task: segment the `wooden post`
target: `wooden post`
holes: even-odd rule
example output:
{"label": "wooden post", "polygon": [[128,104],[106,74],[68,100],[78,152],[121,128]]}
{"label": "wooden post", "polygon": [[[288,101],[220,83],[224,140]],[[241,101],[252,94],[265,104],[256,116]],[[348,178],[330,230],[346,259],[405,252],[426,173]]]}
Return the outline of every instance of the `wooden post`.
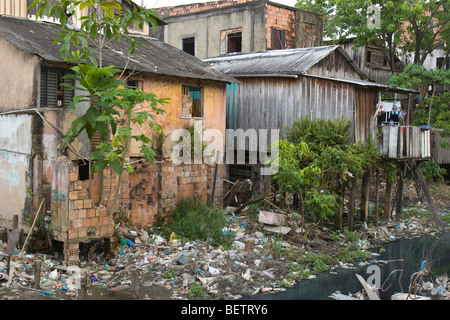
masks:
{"label": "wooden post", "polygon": [[392,198],[392,183],[391,183],[388,178],[386,181],[385,198],[384,218],[386,220],[390,219],[391,218]]}
{"label": "wooden post", "polygon": [[405,175],[404,171],[406,167],[404,163],[402,162],[401,161],[399,172],[400,170],[400,175],[397,188],[396,199],[396,219],[398,220],[402,218],[403,204],[404,183],[404,179]]}
{"label": "wooden post", "polygon": [[350,231],[353,231],[354,227],[355,206],[356,194],[356,188],[357,178],[351,178],[351,184],[349,200],[349,208],[348,223],[348,227]]}
{"label": "wooden post", "polygon": [[365,172],[362,179],[362,184],[361,205],[360,204],[361,211],[361,217],[360,215],[361,221],[363,221],[368,222],[369,204],[369,197],[370,177],[370,172]]}
{"label": "wooden post", "polygon": [[376,181],[375,200],[375,213],[376,219],[378,222],[379,216],[379,209],[380,191],[379,189],[380,185],[380,174],[379,169],[377,169],[375,175],[376,173]]}
{"label": "wooden post", "polygon": [[13,218],[13,230],[17,230],[18,228],[19,222],[18,218],[19,219],[18,215],[14,215]]}
{"label": "wooden post", "polygon": [[344,195],[342,194],[339,201],[339,207],[338,212],[335,216],[334,223],[335,229],[342,229],[343,225],[343,217],[344,199]]}
{"label": "wooden post", "polygon": [[35,260],[34,263],[34,288],[36,289],[40,289],[41,265],[41,260]]}
{"label": "wooden post", "polygon": [[82,273],[80,277],[80,286],[78,300],[86,300],[87,294],[87,277],[85,273]]}
{"label": "wooden post", "polygon": [[422,172],[419,166],[415,165],[416,172],[420,183],[422,187],[424,194],[428,202],[429,207],[432,213],[433,217],[434,220],[438,229],[442,230],[444,227],[439,215],[436,210],[433,200],[429,191],[428,186],[426,182]]}
{"label": "wooden post", "polygon": [[132,298],[134,299],[138,299],[139,297],[139,270],[137,269],[132,269],[130,273],[131,275],[131,284]]}

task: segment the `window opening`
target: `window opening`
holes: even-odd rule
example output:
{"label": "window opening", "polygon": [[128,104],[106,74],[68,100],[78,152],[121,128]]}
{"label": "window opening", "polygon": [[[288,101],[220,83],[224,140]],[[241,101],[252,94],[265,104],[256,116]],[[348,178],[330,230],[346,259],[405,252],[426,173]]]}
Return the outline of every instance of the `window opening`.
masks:
{"label": "window opening", "polygon": [[79,161],[78,166],[79,177],[78,178],[79,180],[84,181],[89,180],[89,163],[86,161]]}
{"label": "window opening", "polygon": [[127,88],[134,89],[134,90],[139,88],[139,89],[143,90],[143,82],[138,80],[128,80],[127,83]]}
{"label": "window opening", "polygon": [[445,59],[444,57],[438,57],[440,58],[436,58],[436,68],[440,69],[442,68],[449,69],[450,65],[450,58]]}
{"label": "window opening", "polygon": [[62,84],[68,84],[73,85],[74,83],[72,79],[64,79],[65,74],[66,76],[70,72],[63,69],[58,69],[42,67],[41,71],[40,96],[40,103],[42,107],[66,107],[72,102],[74,94],[74,90]]}
{"label": "window opening", "polygon": [[227,36],[227,53],[240,52],[242,51],[242,32],[232,32],[234,33],[229,33]]}
{"label": "window opening", "polygon": [[286,35],[286,34],[285,30],[278,29],[272,28],[271,31],[271,49],[275,49],[276,50],[281,49],[285,49]]}
{"label": "window opening", "polygon": [[371,51],[367,51],[366,56],[366,62],[370,63],[371,61]]}
{"label": "window opening", "polygon": [[195,38],[193,37],[188,37],[190,38],[185,38],[181,41],[183,41],[182,46],[183,46],[182,50],[194,56],[195,56]]}
{"label": "window opening", "polygon": [[201,87],[191,86],[183,86],[183,87],[182,91],[184,96],[188,96],[192,99],[191,114],[192,117],[201,117],[203,116],[202,95],[202,89]]}

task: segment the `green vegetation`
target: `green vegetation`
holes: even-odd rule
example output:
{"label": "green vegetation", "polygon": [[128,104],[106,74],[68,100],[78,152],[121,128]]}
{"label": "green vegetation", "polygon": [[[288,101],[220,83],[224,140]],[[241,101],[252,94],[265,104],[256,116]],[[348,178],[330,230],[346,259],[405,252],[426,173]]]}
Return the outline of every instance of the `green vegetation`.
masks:
{"label": "green vegetation", "polygon": [[176,277],[177,275],[175,267],[174,269],[169,270],[164,272],[163,275],[164,278],[167,279],[172,279]]}
{"label": "green vegetation", "polygon": [[339,251],[335,257],[327,254],[322,254],[308,253],[303,255],[294,262],[289,263],[289,269],[290,273],[287,277],[288,280],[299,280],[306,279],[310,276],[323,272],[328,271],[332,266],[336,265],[340,262],[345,263],[354,263],[363,260],[367,260],[372,256],[368,253],[360,250],[351,245],[347,248]]}
{"label": "green vegetation", "polygon": [[433,181],[444,182],[444,177],[447,173],[446,169],[442,168],[433,160],[428,160],[430,161],[421,162],[419,165],[425,178],[429,181]]}
{"label": "green vegetation", "polygon": [[222,210],[217,208],[209,208],[203,203],[192,198],[184,198],[179,201],[177,205],[169,214],[166,222],[161,227],[168,239],[173,232],[179,239],[196,241],[194,240],[210,241],[210,244],[214,246],[225,245],[223,246],[229,245],[232,240],[232,233],[228,234],[224,234],[222,230],[226,225],[227,222]]}
{"label": "green vegetation", "polygon": [[430,210],[426,209],[419,209],[419,208],[415,206],[411,206],[404,210],[403,214],[403,218],[407,219],[410,218],[414,217],[420,219],[428,219],[432,218],[432,214]]}
{"label": "green vegetation", "polygon": [[[279,170],[273,177],[273,181],[277,183],[280,192],[288,192],[298,199],[299,207],[292,209],[301,213],[303,219],[315,222],[328,220],[334,216],[338,210],[346,191],[351,185],[354,180],[373,170],[381,164],[375,141],[371,139],[366,143],[360,143],[356,144],[350,143],[350,132],[351,122],[342,118],[331,120],[312,120],[308,118],[303,118],[294,122],[292,127],[286,128],[286,139],[278,141],[279,159]],[[337,227],[342,229],[342,220]]]}
{"label": "green vegetation", "polygon": [[[394,75],[388,80],[387,84],[404,88],[419,90],[422,92],[419,103],[413,111],[412,125],[418,126],[421,125],[428,125],[434,128],[439,128],[444,130],[440,133],[444,137],[450,136],[450,91],[446,90],[438,90],[439,84],[441,86],[450,84],[450,69],[440,68],[428,70],[422,65],[407,65],[404,69],[401,74]],[[442,144],[441,147],[449,147],[445,144]]]}
{"label": "green vegetation", "polygon": [[202,297],[204,294],[203,288],[200,283],[194,282],[189,286],[188,295],[188,297],[191,298],[198,297]]}
{"label": "green vegetation", "polygon": [[[139,46],[134,39],[128,39],[123,35],[128,35],[128,27],[135,26],[142,28],[146,23],[156,27],[158,16],[156,11],[141,9],[130,10],[126,3],[132,7],[130,0],[118,1],[101,0],[89,1],[63,0],[56,1],[34,0],[28,8],[37,7],[36,18],[52,17],[61,23],[61,34],[52,42],[59,45],[61,58],[70,66],[71,73],[63,78],[72,80],[77,87],[68,83],[62,83],[70,89],[77,90],[83,94],[75,96],[69,106],[69,113],[81,102],[86,102],[88,106],[85,112],[74,120],[65,135],[65,147],[76,139],[84,131],[90,140],[98,133],[102,141],[90,155],[93,172],[101,172],[108,165],[118,176],[117,187],[107,212],[111,215],[117,203],[119,190],[124,169],[131,173],[134,169],[128,162],[130,142],[135,140],[141,143],[140,151],[144,160],[151,163],[154,159],[155,153],[150,136],[143,134],[134,135],[132,128],[138,126],[141,132],[159,132],[163,129],[154,119],[165,111],[158,106],[167,103],[167,99],[160,99],[153,94],[127,88],[125,70],[120,70],[111,65],[103,67],[103,51],[110,41],[128,42],[128,53],[123,53],[131,57]],[[76,28],[65,28],[69,14],[82,23]],[[147,103],[148,109],[135,110],[136,104]],[[85,11],[89,14],[79,15]]]}
{"label": "green vegetation", "polygon": [[354,243],[358,241],[359,240],[359,236],[354,232],[353,231],[349,231],[348,228],[345,228],[343,232],[343,233],[345,237],[345,241],[347,242]]}
{"label": "green vegetation", "polygon": [[450,223],[450,213],[447,213],[441,216],[441,220],[447,222],[449,225]]}
{"label": "green vegetation", "polygon": [[370,259],[372,257],[371,254],[365,251],[360,250],[356,245],[351,245],[353,246],[349,246],[345,249],[340,250],[338,253],[339,260],[343,262],[344,263],[353,263]]}

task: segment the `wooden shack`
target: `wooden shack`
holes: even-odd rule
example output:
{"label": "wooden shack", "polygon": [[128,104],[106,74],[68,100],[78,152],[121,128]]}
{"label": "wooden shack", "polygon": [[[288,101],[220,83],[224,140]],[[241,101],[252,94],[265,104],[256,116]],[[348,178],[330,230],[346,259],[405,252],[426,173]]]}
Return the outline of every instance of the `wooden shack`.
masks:
{"label": "wooden shack", "polygon": [[[385,157],[405,162],[410,161],[420,177],[424,177],[415,164],[419,160],[429,159],[431,154],[430,131],[419,127],[410,127],[407,116],[405,126],[398,122],[394,125],[378,126],[377,116],[380,106],[382,95],[390,94],[396,99],[408,102],[401,106],[407,114],[411,114],[411,101],[416,91],[386,85],[370,81],[368,77],[340,45],[268,51],[204,59],[207,63],[225,73],[233,76],[241,82],[228,85],[227,100],[227,129],[257,130],[264,129],[280,129],[282,139],[285,126],[291,126],[298,119],[309,117],[313,120],[343,118],[351,121],[351,138],[354,143],[367,141],[371,137],[380,139],[380,152]],[[241,147],[249,154],[260,151],[250,148],[252,144],[227,145],[226,153],[239,153]],[[361,204],[361,214],[367,222],[368,212],[368,177],[364,177],[364,204]],[[230,179],[233,175],[242,176],[246,168],[228,163]],[[391,189],[386,187],[385,217],[389,219],[391,212]],[[250,162],[246,169],[251,178],[258,174]],[[397,199],[402,199],[403,180],[399,179]],[[272,142],[269,135],[258,139],[267,139],[266,146]],[[402,201],[397,201],[397,212],[401,212]],[[427,191],[424,179],[420,179],[423,187]],[[428,196],[428,200],[431,206],[433,201]],[[433,216],[437,215],[432,207]]]}
{"label": "wooden shack", "polygon": [[327,46],[270,51],[205,59],[208,64],[236,78],[241,82],[228,85],[227,100],[227,129],[280,129],[282,135],[284,127],[291,126],[297,120],[304,117],[311,117],[311,119],[327,119],[342,118],[352,120],[351,133],[354,142],[366,141],[370,136],[375,137],[378,131],[376,117],[379,94],[389,92],[405,97],[417,93],[412,90],[398,88],[369,81],[367,76],[356,64],[341,46]]}

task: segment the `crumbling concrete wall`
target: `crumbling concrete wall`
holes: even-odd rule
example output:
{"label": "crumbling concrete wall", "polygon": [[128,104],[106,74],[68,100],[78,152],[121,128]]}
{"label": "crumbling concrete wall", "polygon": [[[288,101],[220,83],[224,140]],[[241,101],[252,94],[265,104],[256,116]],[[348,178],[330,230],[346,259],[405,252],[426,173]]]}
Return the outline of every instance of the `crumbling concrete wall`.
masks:
{"label": "crumbling concrete wall", "polygon": [[21,51],[0,37],[0,54],[1,60],[0,67],[0,87],[2,91],[9,94],[2,94],[0,101],[0,111],[18,110],[31,107],[35,107],[37,99],[39,81],[37,80],[39,64],[36,56],[25,53]]}
{"label": "crumbling concrete wall", "polygon": [[295,47],[300,48],[321,46],[323,43],[323,16],[319,13],[296,9],[296,28]]}

